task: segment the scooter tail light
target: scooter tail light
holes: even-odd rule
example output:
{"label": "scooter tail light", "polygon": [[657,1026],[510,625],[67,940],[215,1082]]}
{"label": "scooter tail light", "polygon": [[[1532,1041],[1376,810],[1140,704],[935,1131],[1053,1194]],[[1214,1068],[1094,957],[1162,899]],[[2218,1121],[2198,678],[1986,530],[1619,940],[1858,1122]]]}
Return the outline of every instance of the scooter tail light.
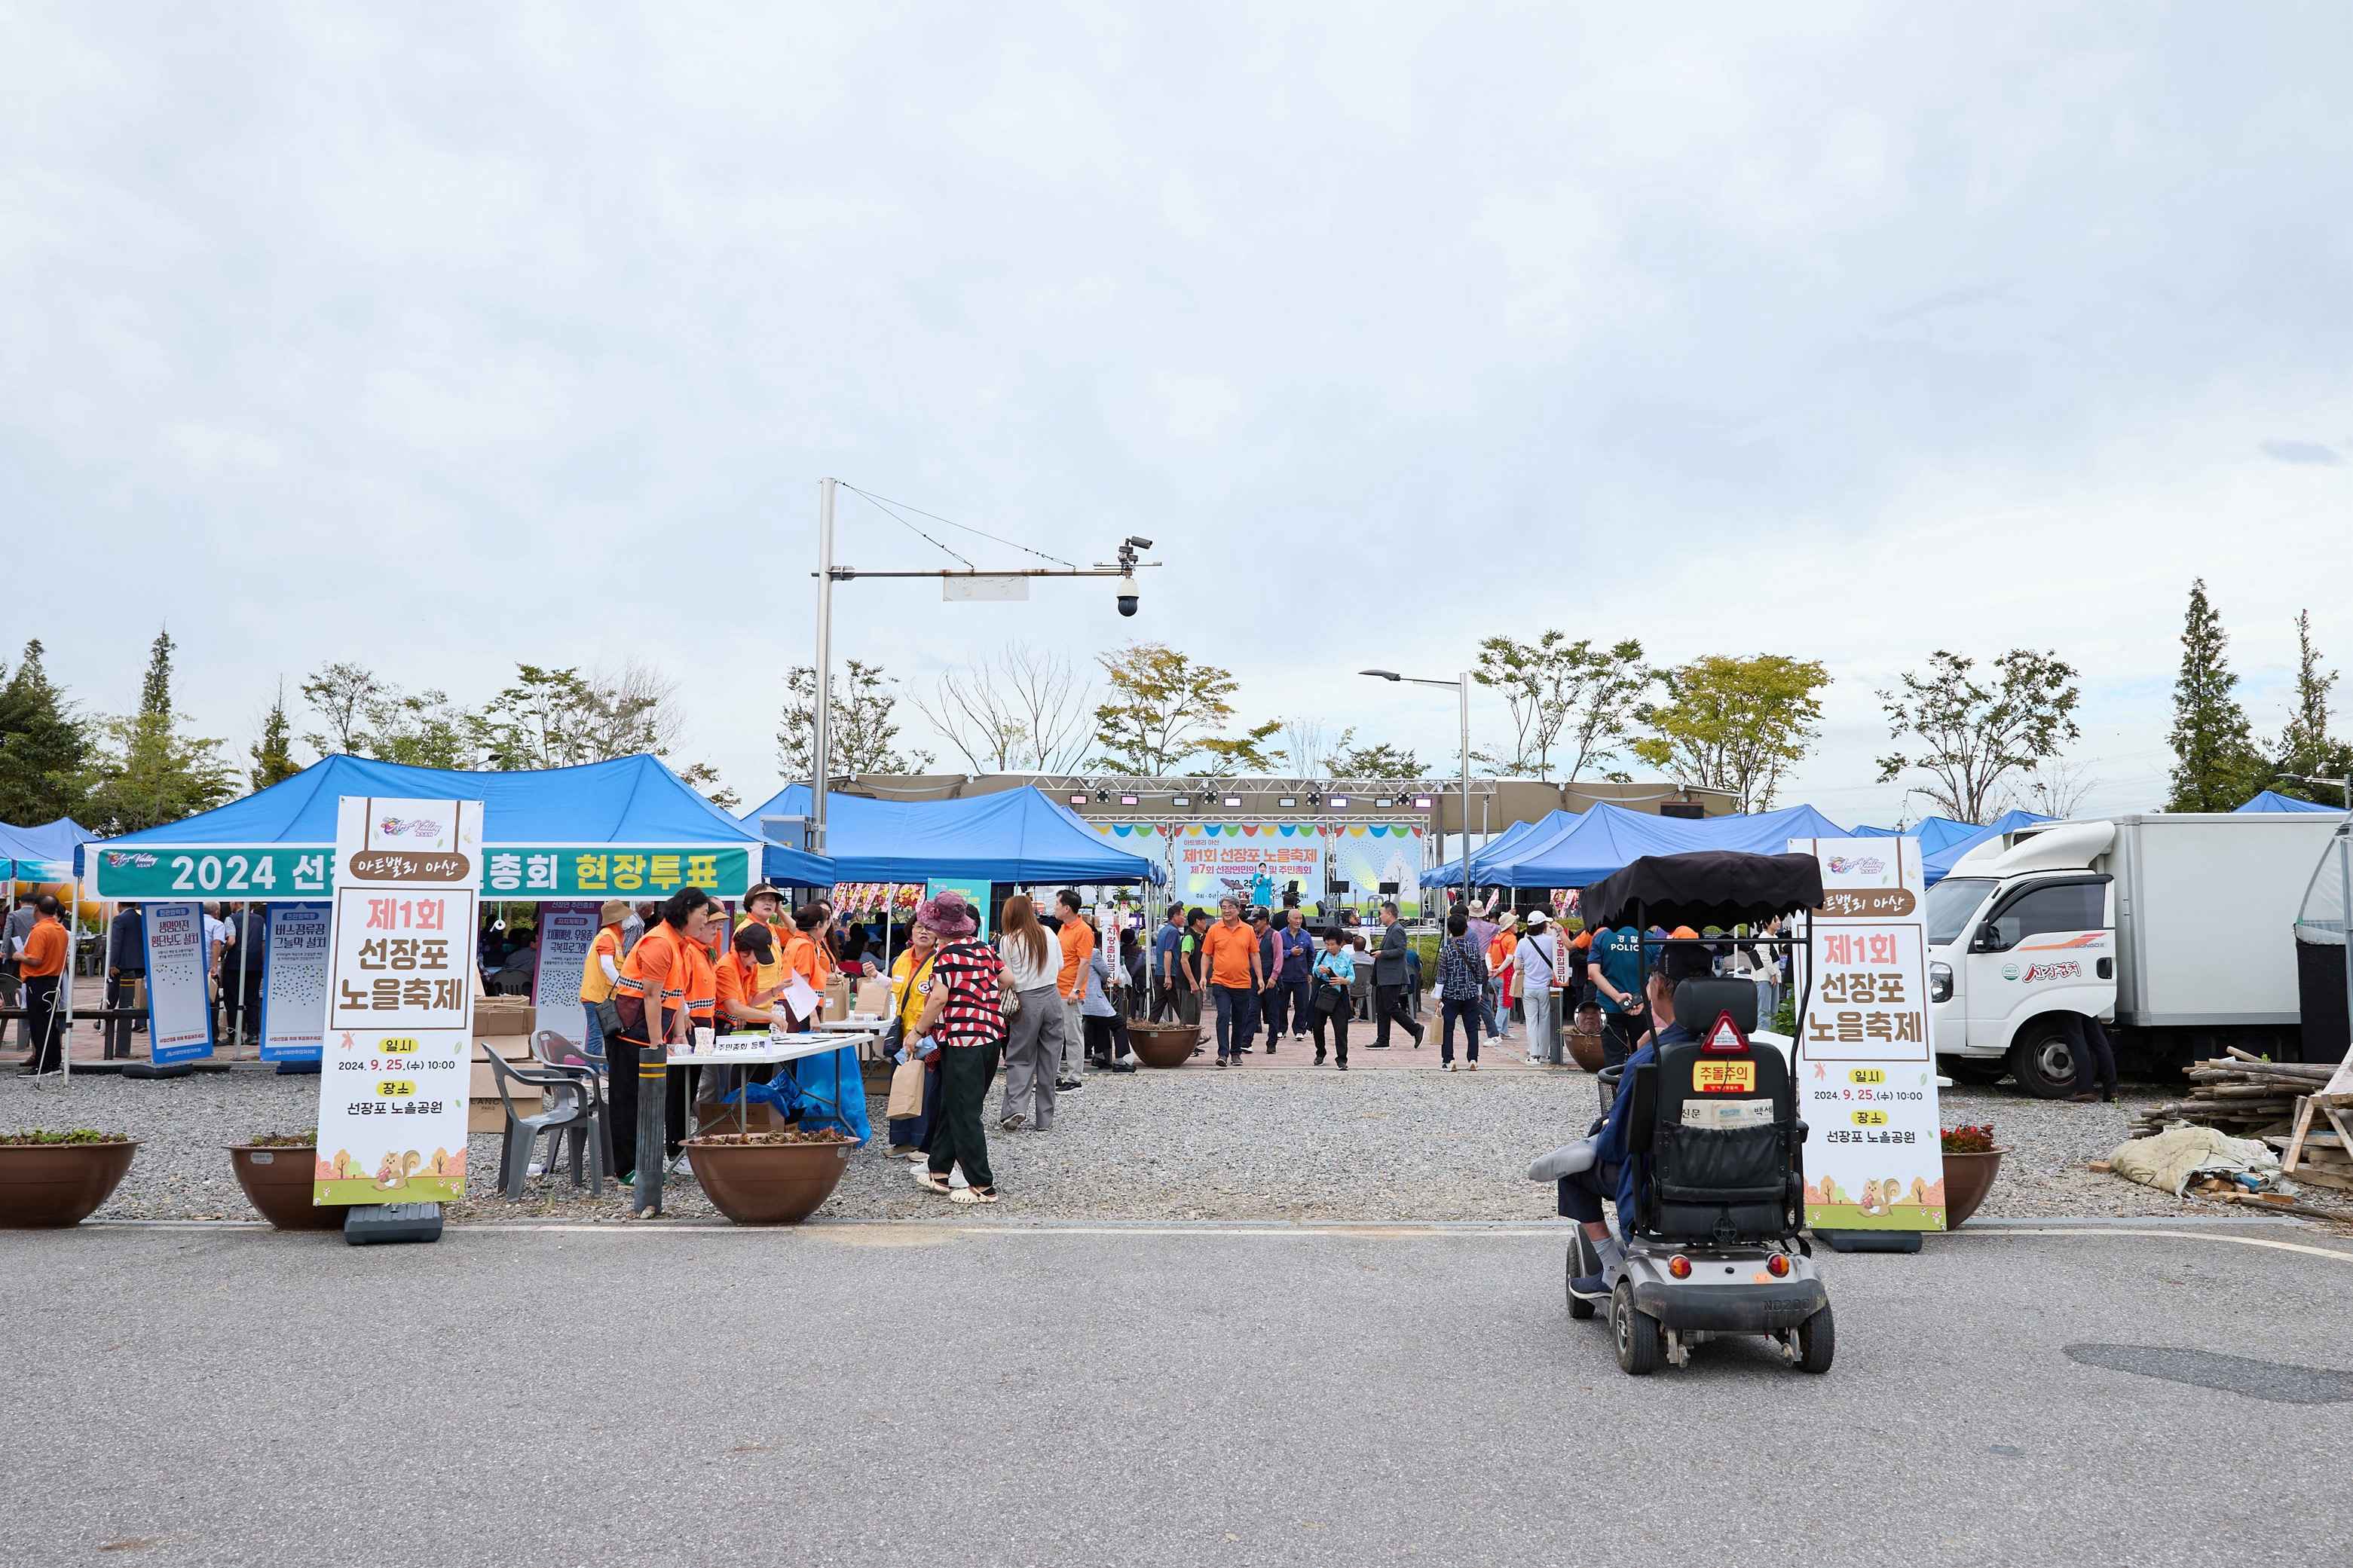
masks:
{"label": "scooter tail light", "polygon": [[1767,1265],[1767,1272],[1775,1278],[1785,1278],[1789,1274],[1790,1266],[1788,1255],[1781,1253],[1776,1253],[1768,1258]]}
{"label": "scooter tail light", "polygon": [[1667,1266],[1669,1274],[1678,1280],[1689,1278],[1692,1272],[1692,1264],[1686,1256],[1675,1255],[1670,1258]]}

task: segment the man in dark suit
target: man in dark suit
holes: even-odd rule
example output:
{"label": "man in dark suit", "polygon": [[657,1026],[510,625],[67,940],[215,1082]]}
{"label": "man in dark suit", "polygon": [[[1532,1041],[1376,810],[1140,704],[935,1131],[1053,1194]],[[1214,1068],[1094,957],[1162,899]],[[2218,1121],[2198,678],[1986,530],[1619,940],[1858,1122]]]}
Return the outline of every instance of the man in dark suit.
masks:
{"label": "man in dark suit", "polygon": [[1404,1005],[1409,978],[1407,955],[1411,945],[1398,918],[1398,904],[1387,900],[1380,905],[1380,920],[1384,929],[1374,956],[1375,1016],[1377,1030],[1372,1048],[1388,1048],[1390,1026],[1393,1020],[1412,1036],[1416,1049],[1422,1044],[1422,1027]]}

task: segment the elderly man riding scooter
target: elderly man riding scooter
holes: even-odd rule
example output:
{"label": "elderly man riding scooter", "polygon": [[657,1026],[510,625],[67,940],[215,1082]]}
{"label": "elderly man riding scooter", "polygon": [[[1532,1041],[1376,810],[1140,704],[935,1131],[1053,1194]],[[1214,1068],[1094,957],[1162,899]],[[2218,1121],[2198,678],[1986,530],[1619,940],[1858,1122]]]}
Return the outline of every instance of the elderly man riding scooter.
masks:
{"label": "elderly man riding scooter", "polygon": [[[1559,1214],[1581,1222],[1605,1268],[1623,1253],[1604,1218],[1603,1198],[1614,1199],[1623,1225],[1634,1212],[1640,1156],[1630,1152],[1628,1128],[1634,1096],[1620,1090],[1600,1129],[1593,1165],[1561,1177],[1557,1183]],[[1684,979],[1705,977],[1710,972],[1710,955],[1701,942],[1674,942],[1663,949],[1646,979],[1645,991],[1654,1031],[1625,1063],[1620,1084],[1630,1082],[1638,1067],[1656,1060],[1660,1046],[1697,1040],[1699,1037],[1674,1016],[1674,987]],[[1602,1272],[1576,1278],[1569,1284],[1570,1293],[1582,1300],[1607,1301],[1611,1294]]]}

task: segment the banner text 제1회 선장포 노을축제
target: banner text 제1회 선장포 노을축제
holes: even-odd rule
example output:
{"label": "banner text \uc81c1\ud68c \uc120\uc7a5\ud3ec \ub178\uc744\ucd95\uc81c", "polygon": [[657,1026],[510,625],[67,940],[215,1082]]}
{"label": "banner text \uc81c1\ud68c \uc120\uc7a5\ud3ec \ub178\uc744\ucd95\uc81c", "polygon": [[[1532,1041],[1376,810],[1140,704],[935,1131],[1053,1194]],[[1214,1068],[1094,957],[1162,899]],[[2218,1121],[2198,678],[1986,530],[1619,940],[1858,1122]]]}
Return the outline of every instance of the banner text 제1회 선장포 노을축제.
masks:
{"label": "banner text \uc81c1\ud68c \uc120\uc7a5\ud3ec \ub178\uc744\ucd95\uc81c", "polygon": [[1929,1035],[1924,918],[1925,875],[1916,837],[1793,839],[1789,852],[1814,856],[1820,865],[1825,903],[1812,921],[1811,988],[1792,1055],[1799,1112],[1813,1131],[1806,1148],[1806,1222],[1815,1230],[1943,1230],[1946,1208],[1936,1068]]}
{"label": "banner text \uc81c1\ud68c \uc120\uc7a5\ud3ec \ub178\uc744\ucd95\uc81c", "polygon": [[322,1205],[449,1201],[463,1194],[475,970],[477,880],[480,873],[482,807],[480,802],[345,796],[339,803],[325,1041],[322,1062],[313,1202]]}

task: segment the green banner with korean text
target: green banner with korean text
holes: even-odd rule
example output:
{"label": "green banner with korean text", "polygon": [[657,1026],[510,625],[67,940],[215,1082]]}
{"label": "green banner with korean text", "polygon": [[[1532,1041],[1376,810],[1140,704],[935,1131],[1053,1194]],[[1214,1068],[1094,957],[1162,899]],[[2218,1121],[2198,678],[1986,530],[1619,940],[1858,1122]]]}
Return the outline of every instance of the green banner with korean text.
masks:
{"label": "green banner with korean text", "polygon": [[[691,884],[722,899],[739,899],[750,885],[754,868],[750,847],[491,846],[485,848],[478,891],[486,900],[598,900],[616,896],[636,902],[664,898]],[[216,899],[232,901],[305,901],[320,900],[332,892],[333,851],[324,847],[216,847],[110,848],[94,846],[98,897],[110,900]]]}

